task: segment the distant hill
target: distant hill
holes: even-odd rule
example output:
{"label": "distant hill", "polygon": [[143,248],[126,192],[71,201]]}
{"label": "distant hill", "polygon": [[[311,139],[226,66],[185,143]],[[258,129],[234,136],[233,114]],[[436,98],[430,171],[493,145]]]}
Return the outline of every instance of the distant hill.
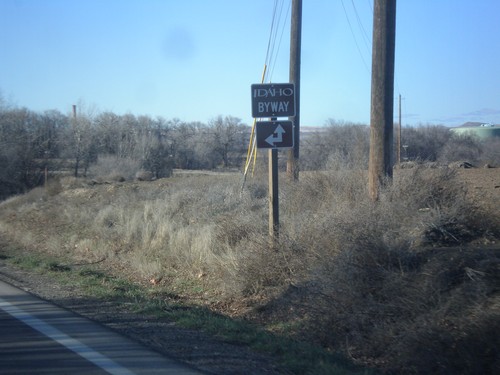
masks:
{"label": "distant hill", "polygon": [[301,126],[300,130],[302,134],[303,133],[308,133],[323,132],[327,130],[329,128],[325,126]]}

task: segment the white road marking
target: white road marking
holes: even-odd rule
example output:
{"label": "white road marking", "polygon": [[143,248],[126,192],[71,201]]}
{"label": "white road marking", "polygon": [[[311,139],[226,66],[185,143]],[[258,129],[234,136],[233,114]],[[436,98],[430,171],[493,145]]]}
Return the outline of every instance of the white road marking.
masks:
{"label": "white road marking", "polygon": [[94,350],[88,346],[73,338],[54,327],[22,310],[1,298],[0,299],[0,308],[12,316],[72,351],[109,373],[115,375],[133,375],[134,373],[105,356]]}

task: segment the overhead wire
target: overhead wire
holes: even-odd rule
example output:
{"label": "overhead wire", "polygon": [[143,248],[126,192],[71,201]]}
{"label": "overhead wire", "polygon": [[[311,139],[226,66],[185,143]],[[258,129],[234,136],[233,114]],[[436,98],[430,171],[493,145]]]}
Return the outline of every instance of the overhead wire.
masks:
{"label": "overhead wire", "polygon": [[369,8],[370,6],[371,13],[373,16],[373,6],[372,4],[373,0],[367,0],[368,2]]}
{"label": "overhead wire", "polygon": [[268,64],[270,58],[271,44],[273,38],[272,37],[274,33],[274,29],[276,14],[276,12],[278,4],[278,0],[275,0],[272,18],[270,31],[269,36],[268,44],[267,48],[265,61],[265,65],[269,65]]}
{"label": "overhead wire", "polygon": [[[354,0],[351,1],[355,16],[365,44],[371,56],[371,49],[372,43],[364,27],[355,4]],[[368,71],[368,67],[361,53],[361,51],[358,45],[357,40],[353,31],[346,9],[344,5],[343,0],[341,0],[348,23],[355,41],[357,47],[364,64]],[[401,91],[399,87],[399,83],[398,76],[396,70],[394,72],[394,85],[398,94],[401,94]],[[368,0],[369,8],[373,19],[373,10],[372,1]]]}
{"label": "overhead wire", "polygon": [[[279,51],[280,46],[286,23],[291,6],[291,2],[284,21],[283,24],[278,44],[276,49],[276,43],[281,21],[285,0],[275,0],[273,9],[272,18],[266,55],[263,72],[262,71],[261,84],[271,79],[272,75],[269,71],[269,66],[272,66],[273,71],[276,63],[276,57]],[[257,152],[256,143],[256,133],[255,131],[257,119],[254,119],[250,139],[249,146],[247,152],[247,158],[245,164],[242,188],[243,189],[250,166],[253,162],[252,174],[255,169]]]}
{"label": "overhead wire", "polygon": [[[284,5],[284,0],[275,0],[273,8],[271,25],[270,30],[264,66],[261,82],[271,81],[280,47],[286,24],[291,7],[291,0],[282,26],[279,41],[276,48],[277,37],[279,32]],[[244,179],[242,189],[243,189],[245,181],[250,165],[253,159],[253,167],[252,174],[255,169],[256,159],[257,154],[256,149],[256,137],[255,130],[257,119],[254,119],[251,134],[244,171]],[[362,38],[369,55],[371,55],[372,43],[364,27],[355,4],[353,0],[351,2],[357,22],[357,25],[361,32]],[[362,62],[369,74],[371,70],[366,62],[360,47],[345,5],[343,0],[340,1],[351,33],[353,37],[356,47]],[[373,8],[371,0],[368,0],[368,3],[373,17]],[[395,83],[399,91],[397,79]]]}
{"label": "overhead wire", "polygon": [[352,35],[357,49],[361,59],[368,73],[370,73],[370,70],[364,58],[360,48],[358,42],[348,15],[345,5],[343,0],[341,0],[342,7],[343,9]]}
{"label": "overhead wire", "polygon": [[[280,38],[278,42],[278,45],[276,53],[276,57],[278,56],[282,40],[283,35],[285,30],[289,14],[290,14],[291,6],[291,0],[287,9],[287,12],[283,21],[282,27],[281,30]],[[276,65],[276,61],[279,59],[275,58],[269,76],[269,80],[272,80],[272,77],[274,73],[274,69]]]}
{"label": "overhead wire", "polygon": [[363,36],[363,40],[367,49],[369,55],[371,52],[371,46],[372,44],[370,39],[364,27],[356,7],[354,0],[351,0],[352,5],[358,24],[358,26],[362,32],[361,35]]}

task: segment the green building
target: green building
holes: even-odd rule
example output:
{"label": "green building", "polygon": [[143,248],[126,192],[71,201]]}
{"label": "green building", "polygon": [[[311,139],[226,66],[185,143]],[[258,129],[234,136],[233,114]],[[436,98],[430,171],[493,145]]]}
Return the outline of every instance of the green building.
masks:
{"label": "green building", "polygon": [[458,127],[449,129],[456,134],[463,135],[474,135],[483,140],[490,139],[496,137],[500,137],[500,125],[495,125],[487,123],[470,123],[470,122]]}

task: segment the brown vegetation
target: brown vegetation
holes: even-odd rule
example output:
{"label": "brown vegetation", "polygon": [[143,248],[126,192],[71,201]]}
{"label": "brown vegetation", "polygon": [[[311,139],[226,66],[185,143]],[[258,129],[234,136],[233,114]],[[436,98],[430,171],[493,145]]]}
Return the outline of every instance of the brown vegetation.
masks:
{"label": "brown vegetation", "polygon": [[[261,324],[274,333],[318,344],[331,351],[340,351],[357,363],[390,371],[410,373],[499,373],[500,331],[499,259],[500,221],[500,150],[498,138],[484,141],[468,136],[457,136],[441,125],[402,128],[402,168],[394,170],[394,179],[381,194],[377,204],[368,199],[366,184],[370,129],[365,125],[334,122],[317,132],[304,134],[301,143],[301,180],[294,184],[283,178],[280,189],[282,230],[279,240],[271,245],[267,236],[267,185],[263,175],[248,180],[243,190],[240,174],[207,172],[222,167],[225,171],[239,167],[245,154],[249,129],[236,118],[218,116],[206,124],[124,114],[79,112],[75,118],[53,111],[41,113],[0,105],[0,200],[0,235],[5,241],[35,253],[53,256],[67,267],[90,265],[104,272],[126,277],[133,283],[160,289],[157,297],[167,302],[174,299]],[[203,173],[187,173],[186,170],[205,169]]]}
{"label": "brown vegetation", "polygon": [[[282,233],[278,244],[271,248],[267,238],[266,185],[257,177],[249,182],[241,193],[241,175],[187,175],[148,182],[113,182],[89,185],[86,179],[63,178],[60,182],[5,201],[0,206],[0,232],[3,237],[32,251],[48,253],[61,259],[67,264],[95,263],[108,272],[118,273],[135,282],[166,286],[170,294],[228,315],[242,317],[259,323],[276,333],[310,341],[344,353],[360,364],[398,372],[423,373],[494,373],[498,368],[500,294],[499,290],[500,224],[498,205],[499,168],[460,170],[418,167],[395,171],[394,183],[384,191],[376,205],[367,198],[365,171],[340,167],[331,172],[302,172],[300,183],[294,184],[282,180]],[[468,171],[475,173],[469,181]]]}

